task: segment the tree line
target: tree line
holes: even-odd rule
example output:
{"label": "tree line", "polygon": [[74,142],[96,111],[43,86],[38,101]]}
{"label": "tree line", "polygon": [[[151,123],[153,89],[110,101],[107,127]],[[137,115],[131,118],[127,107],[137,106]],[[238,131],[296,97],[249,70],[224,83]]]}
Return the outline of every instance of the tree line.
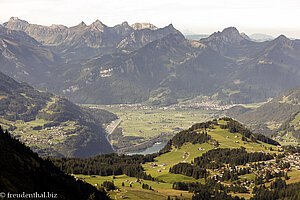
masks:
{"label": "tree line", "polygon": [[266,200],[289,199],[296,199],[294,200],[300,199],[300,192],[299,194],[300,188],[300,182],[289,184],[287,185],[285,181],[280,178],[278,178],[271,184],[270,188],[266,188],[264,184],[259,187],[255,187],[253,188],[253,192],[255,195],[249,200]]}
{"label": "tree line", "polygon": [[154,155],[134,155],[130,156],[126,155],[120,155],[113,153],[110,154],[103,154],[87,158],[50,158],[53,163],[59,168],[66,173],[71,174],[99,175],[104,176],[116,175],[120,175],[125,174],[131,177],[136,177],[141,179],[150,180],[155,180],[151,175],[147,175],[144,171],[143,167],[140,165],[146,162],[154,162]]}
{"label": "tree line", "polygon": [[[231,149],[227,148],[225,149],[221,148],[209,150],[208,152],[202,154],[201,156],[194,159],[193,164],[185,163],[179,163],[170,168],[169,172],[177,174],[181,174],[193,177],[197,179],[207,177],[208,173],[205,169],[218,169],[225,166],[223,164],[228,164],[233,167],[237,165],[245,165],[246,163],[253,162],[264,161],[268,160],[273,159],[275,155],[259,152],[248,153],[243,146],[242,148],[236,149]],[[232,169],[232,174],[228,173],[229,179],[235,179],[234,177],[238,176],[238,174],[243,172],[247,173],[247,171],[238,172]]]}
{"label": "tree line", "polygon": [[[178,133],[170,140],[168,142],[164,148],[160,151],[160,154],[168,152],[172,149],[172,146],[175,146],[175,148],[179,148],[186,143],[198,144],[207,143],[212,140],[216,145],[217,142],[211,138],[212,137],[205,132],[206,128],[214,128],[213,125],[218,123],[217,122],[216,118],[215,120],[206,122],[200,123],[195,124],[187,130],[182,131]],[[202,129],[204,130],[200,133],[196,130],[200,130],[198,129]]]}
{"label": "tree line", "polygon": [[252,142],[256,142],[259,141],[269,144],[274,145],[281,145],[278,142],[268,137],[258,133],[253,133],[248,129],[242,125],[242,124],[237,121],[232,119],[233,118],[225,117],[222,118],[219,119],[221,120],[227,121],[227,125],[220,125],[220,128],[225,129],[229,129],[229,132],[234,133],[239,133],[243,135],[245,137],[251,139]]}
{"label": "tree line", "polygon": [[274,158],[275,154],[264,153],[260,152],[254,152],[248,153],[243,146],[240,148],[231,149],[227,148],[221,148],[209,150],[209,151],[194,159],[194,165],[199,166],[203,168],[207,168],[212,169],[218,166],[217,168],[221,167],[223,163],[228,164],[232,166],[241,165],[245,165],[246,163],[253,162],[264,161],[269,160]]}
{"label": "tree line", "polygon": [[223,199],[230,200],[237,199],[235,200],[244,199],[242,198],[236,197],[232,197],[232,196],[227,194],[227,193],[232,192],[237,193],[235,192],[242,193],[248,193],[248,191],[245,187],[237,186],[227,186],[220,183],[210,178],[207,178],[204,185],[198,182],[187,182],[189,183],[183,182],[174,182],[173,185],[173,189],[180,190],[188,191],[194,194],[192,198],[194,200],[202,200]]}
{"label": "tree line", "polygon": [[177,174],[181,174],[195,178],[195,179],[204,178],[208,177],[209,173],[206,169],[201,168],[198,166],[194,166],[188,163],[179,163],[170,168],[169,171],[171,173]]}

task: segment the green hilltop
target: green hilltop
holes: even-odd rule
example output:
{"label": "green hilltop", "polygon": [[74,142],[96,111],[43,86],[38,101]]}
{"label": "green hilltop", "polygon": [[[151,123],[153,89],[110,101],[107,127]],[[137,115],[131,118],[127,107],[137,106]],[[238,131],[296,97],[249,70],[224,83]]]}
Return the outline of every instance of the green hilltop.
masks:
{"label": "green hilltop", "polygon": [[[236,121],[230,118],[226,118],[195,124],[190,128],[176,134],[166,145],[160,152],[149,155],[119,155],[113,154],[96,156],[84,159],[74,158],[52,159],[53,163],[66,173],[72,173],[77,179],[84,180],[89,183],[101,185],[107,182],[112,182],[119,189],[110,191],[109,194],[115,199],[123,198],[127,197],[131,199],[167,199],[169,195],[172,198],[197,199],[203,189],[195,191],[188,187],[200,188],[204,187],[203,191],[207,192],[207,199],[211,199],[213,194],[218,198],[225,195],[227,199],[235,198],[239,199],[254,197],[258,195],[252,190],[257,186],[263,184],[267,185],[275,181],[276,177],[283,177],[284,173],[279,167],[289,166],[282,162],[275,164],[275,159],[283,150],[279,143],[265,136],[252,132]],[[298,171],[290,167],[288,183],[299,182]],[[280,169],[276,172],[270,171],[270,176],[268,181],[262,178],[269,169],[263,166],[272,166]],[[215,189],[220,187],[224,189]],[[262,163],[270,163],[267,165]],[[221,174],[225,174],[223,178]]]}

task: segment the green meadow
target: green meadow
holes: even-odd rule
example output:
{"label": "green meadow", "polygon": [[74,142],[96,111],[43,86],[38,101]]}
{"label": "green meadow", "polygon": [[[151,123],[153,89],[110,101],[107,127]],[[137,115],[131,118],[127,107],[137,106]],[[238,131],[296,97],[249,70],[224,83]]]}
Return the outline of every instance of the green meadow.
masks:
{"label": "green meadow", "polygon": [[[114,185],[119,189],[117,190],[111,191],[108,193],[110,197],[117,200],[123,198],[121,197],[126,197],[133,200],[149,199],[166,200],[169,195],[172,197],[178,196],[179,198],[181,194],[184,199],[191,199],[192,194],[185,191],[180,191],[172,189],[172,183],[167,183],[157,182],[145,180],[140,180],[141,184],[137,183],[137,178],[131,177],[125,175],[113,176],[101,176],[95,175],[97,176],[83,175],[73,175],[76,177],[95,186],[99,186],[105,181],[113,181]],[[142,187],[142,183],[150,185],[153,190],[143,189]],[[124,183],[124,186],[121,184]]]}
{"label": "green meadow", "polygon": [[197,110],[180,110],[162,109],[158,108],[154,109],[138,109],[131,107],[106,106],[87,105],[90,107],[99,108],[107,110],[117,115],[117,116],[123,120],[119,126],[123,131],[123,136],[134,136],[138,137],[151,138],[159,135],[164,133],[167,134],[174,134],[180,131],[189,127],[194,124],[212,119],[218,112],[217,111]]}

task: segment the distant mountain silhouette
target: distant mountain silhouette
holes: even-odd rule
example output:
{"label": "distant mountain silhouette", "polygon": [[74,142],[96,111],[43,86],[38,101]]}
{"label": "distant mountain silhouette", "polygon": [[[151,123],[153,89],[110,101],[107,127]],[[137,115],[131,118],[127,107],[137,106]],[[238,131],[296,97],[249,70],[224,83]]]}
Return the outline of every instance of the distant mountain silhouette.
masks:
{"label": "distant mountain silhouette", "polygon": [[[78,103],[95,103],[100,104],[145,102],[156,105],[169,105],[175,103],[180,99],[189,99],[199,96],[208,96],[222,104],[245,103],[264,101],[271,97],[275,97],[287,89],[300,85],[300,40],[291,40],[282,35],[272,41],[256,42],[252,41],[247,35],[241,33],[234,27],[230,27],[197,41],[185,39],[183,35],[171,25],[159,29],[150,23],[137,23],[130,26],[127,21],[112,27],[108,27],[98,20],[90,25],[83,23],[69,28],[62,25],[43,26],[31,24],[17,18],[11,18],[8,22],[4,23],[2,29],[9,30],[13,29],[17,33],[23,35],[24,39],[10,38],[10,44],[0,50],[3,55],[8,55],[8,50],[20,60],[25,60],[20,67],[15,60],[4,56],[0,61],[2,66],[1,71],[19,80],[26,81],[38,88],[65,95]],[[22,54],[14,46],[25,40],[32,46],[21,46],[27,54]],[[70,88],[79,88],[74,91]]]}

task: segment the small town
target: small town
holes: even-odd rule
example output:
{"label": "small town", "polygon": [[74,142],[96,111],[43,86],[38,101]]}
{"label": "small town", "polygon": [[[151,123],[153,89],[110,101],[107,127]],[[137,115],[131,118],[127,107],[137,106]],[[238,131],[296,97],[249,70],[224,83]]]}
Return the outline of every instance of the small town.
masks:
{"label": "small town", "polygon": [[199,103],[175,104],[169,106],[165,106],[159,107],[161,106],[155,106],[140,104],[124,104],[110,105],[106,105],[106,107],[124,109],[144,110],[154,110],[158,109],[163,110],[191,110],[195,109],[210,110],[216,110],[221,111],[226,110],[234,106],[235,106],[235,104],[229,105],[220,105],[217,103],[213,101],[203,101]]}
{"label": "small town", "polygon": [[[36,129],[29,126],[28,126],[22,129],[17,129],[11,132],[14,136],[15,138],[19,139],[24,143],[27,145],[47,145],[51,146],[60,141],[58,140],[63,140],[67,138],[69,136],[76,133],[76,131],[77,127],[75,122],[71,123],[57,126],[46,127],[42,128],[43,127],[37,128],[41,130],[33,130]],[[35,134],[36,131],[38,131],[38,134]],[[68,129],[65,129],[67,125]]]}

